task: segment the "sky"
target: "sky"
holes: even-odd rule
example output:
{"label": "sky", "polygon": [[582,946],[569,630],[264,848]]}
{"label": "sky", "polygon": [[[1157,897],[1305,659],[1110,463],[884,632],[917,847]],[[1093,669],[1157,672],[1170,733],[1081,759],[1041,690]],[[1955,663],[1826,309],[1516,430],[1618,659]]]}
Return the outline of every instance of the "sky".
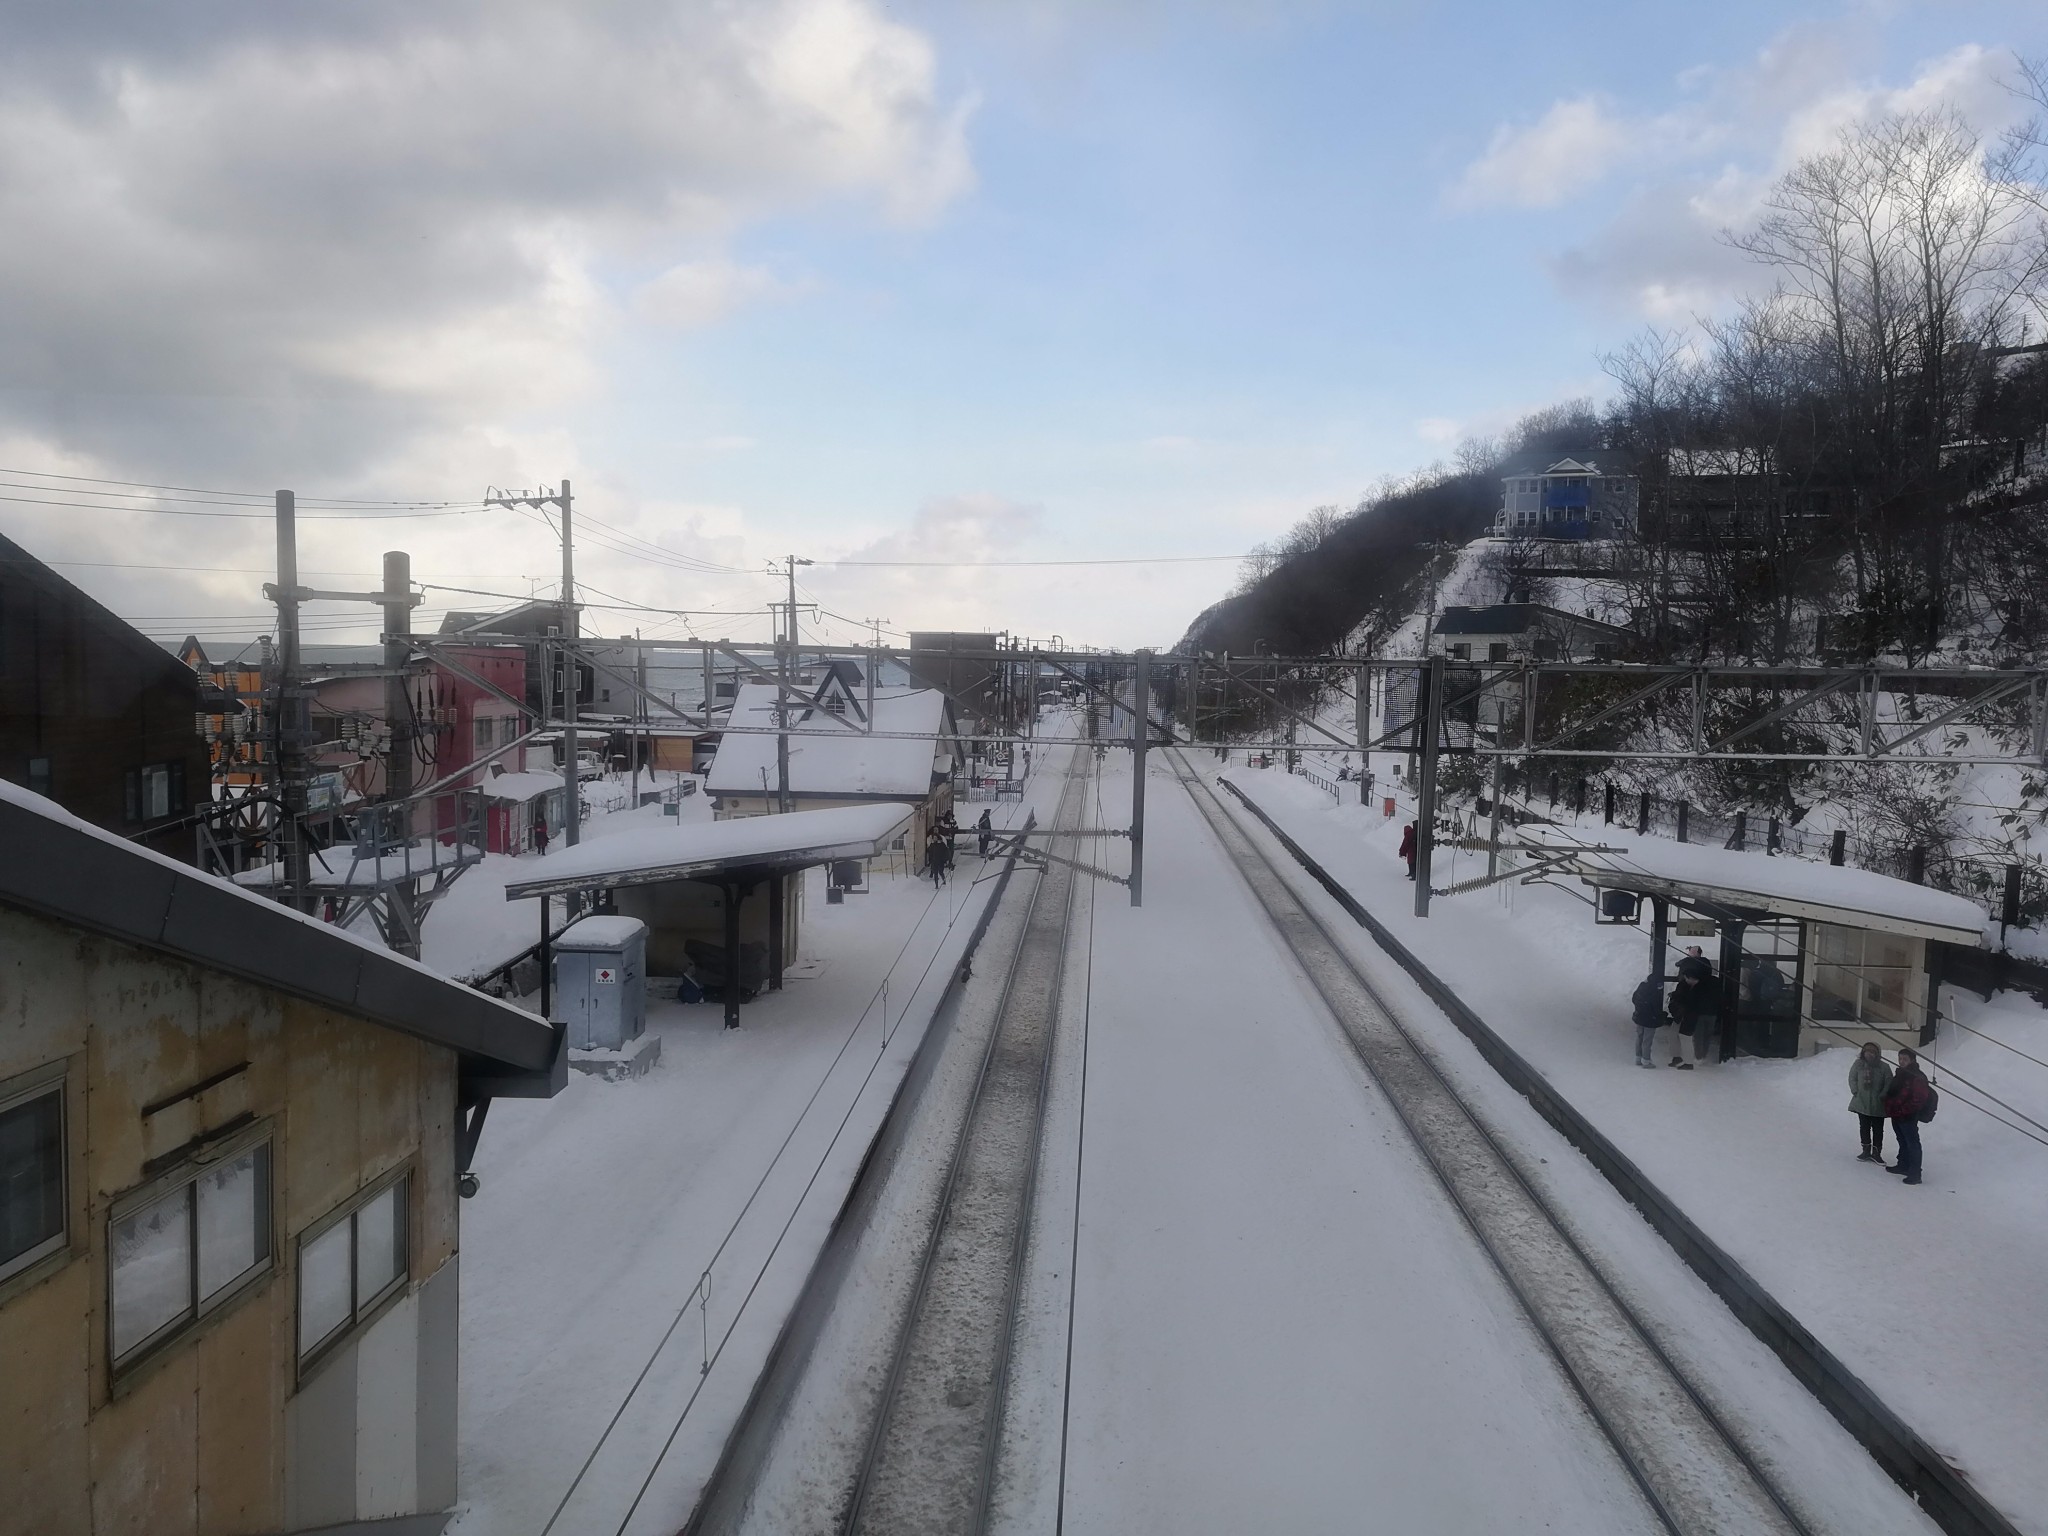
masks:
{"label": "sky", "polygon": [[[1638,332],[1715,314],[1768,282],[1718,237],[1751,217],[1774,177],[1860,117],[1949,105],[1990,136],[2021,120],[2016,59],[2048,55],[2048,13],[2036,0],[1714,5],[1182,0],[358,0],[353,5],[10,1],[0,92],[0,529],[153,635],[249,636],[268,629],[260,585],[275,570],[267,497],[282,486],[302,497],[301,566],[324,588],[371,585],[385,549],[407,549],[426,594],[419,618],[558,590],[560,551],[542,513],[483,505],[488,490],[574,486],[586,631],[751,639],[768,634],[769,563],[800,556],[805,636],[841,643],[916,629],[983,629],[1075,645],[1168,645],[1237,579],[1236,558],[1321,504],[1346,504],[1543,404],[1606,390],[1600,359]],[[374,637],[371,611],[327,602],[308,611],[308,639]]]}

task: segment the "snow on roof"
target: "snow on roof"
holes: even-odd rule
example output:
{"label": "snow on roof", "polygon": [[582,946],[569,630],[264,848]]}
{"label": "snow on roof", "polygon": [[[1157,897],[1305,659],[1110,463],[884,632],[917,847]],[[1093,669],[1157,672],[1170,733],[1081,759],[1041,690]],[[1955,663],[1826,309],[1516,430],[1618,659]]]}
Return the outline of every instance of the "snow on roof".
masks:
{"label": "snow on roof", "polygon": [[558,773],[553,774],[534,771],[505,772],[489,777],[480,786],[487,797],[496,800],[523,802],[564,787],[563,777]]}
{"label": "snow on roof", "polygon": [[[915,735],[870,735],[855,721],[819,708],[790,707],[790,724],[794,733],[830,732],[834,735],[792,734],[790,741],[790,789],[794,794],[886,796],[922,800],[931,792],[937,756],[949,747],[944,694],[932,688],[878,688],[875,693],[873,731]],[[777,782],[777,737],[773,734],[737,734],[739,727],[773,732],[777,689],[771,684],[747,684],[738,689],[706,787],[712,794],[757,795],[773,792]],[[853,695],[864,706],[864,696]]]}
{"label": "snow on roof", "polygon": [[586,916],[572,924],[553,940],[555,949],[602,950],[623,948],[646,931],[646,924],[637,918],[611,915]]}
{"label": "snow on roof", "polygon": [[[1632,835],[1621,853],[1579,853],[1574,862],[1586,884],[1702,898],[1722,904],[1974,946],[1981,943],[1987,918],[1982,908],[1967,898],[1866,870]],[[1533,841],[1583,841],[1568,829],[1524,828],[1523,835]]]}
{"label": "snow on roof", "polygon": [[566,890],[693,878],[718,871],[766,865],[792,867],[876,854],[910,819],[914,808],[900,802],[803,811],[667,827],[638,836],[585,843],[539,860],[545,876],[506,885],[508,901]]}
{"label": "snow on roof", "polygon": [[91,825],[47,799],[0,780],[0,843],[13,856],[0,860],[0,900],[287,992],[393,1029],[530,1071],[547,1068],[556,1051],[556,1028],[532,1014],[447,978],[369,938],[299,912]]}

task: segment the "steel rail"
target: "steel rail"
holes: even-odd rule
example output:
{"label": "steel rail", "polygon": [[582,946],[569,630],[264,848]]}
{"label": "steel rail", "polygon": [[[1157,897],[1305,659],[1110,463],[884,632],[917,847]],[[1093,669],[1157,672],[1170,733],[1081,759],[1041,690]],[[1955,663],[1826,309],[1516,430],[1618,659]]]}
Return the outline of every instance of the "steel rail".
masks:
{"label": "steel rail", "polygon": [[1382,1092],[1530,1324],[1671,1536],[1777,1532],[1813,1536],[1809,1526],[1656,1338],[1381,994],[1204,781],[1191,771],[1175,774],[1367,1072]]}
{"label": "steel rail", "polygon": [[1740,1319],[1949,1536],[2020,1536],[2016,1526],[1839,1360],[1481,1018],[1270,817],[1233,784],[1222,785],[1420,987],[1505,1081],[1594,1165]]}
{"label": "steel rail", "polygon": [[[1072,871],[1042,871],[1005,976],[998,1007],[948,1162],[947,1172],[842,1524],[842,1532],[982,1531],[989,1515],[1023,1265],[1026,1260],[1053,1050],[1078,876]],[[994,1213],[995,1220],[1015,1222],[997,1294],[947,1294],[937,1282],[950,1255],[967,1251],[958,1239],[974,1237],[975,1211],[964,1205],[979,1141],[1001,1138],[1001,1090],[1031,1082],[1027,1132],[994,1174],[1015,1174],[1013,1194]],[[978,1401],[955,1402],[958,1386],[947,1387],[942,1402],[922,1402],[928,1421],[914,1436],[903,1416],[915,1386],[939,1389],[945,1378],[912,1383],[947,1340],[964,1336],[990,1339],[995,1350]],[[1056,828],[1083,816],[1092,765],[1077,753],[1053,821]],[[933,1513],[931,1482],[960,1481],[936,1492],[946,1513]],[[1041,1023],[1034,1062],[1029,1029]]]}

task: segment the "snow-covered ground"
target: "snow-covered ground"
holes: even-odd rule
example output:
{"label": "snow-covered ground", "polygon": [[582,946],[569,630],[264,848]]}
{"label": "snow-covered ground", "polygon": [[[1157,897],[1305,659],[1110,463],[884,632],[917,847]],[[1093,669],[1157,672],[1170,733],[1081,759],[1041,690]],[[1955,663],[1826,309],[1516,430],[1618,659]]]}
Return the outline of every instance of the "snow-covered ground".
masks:
{"label": "snow-covered ground", "polygon": [[[968,833],[952,883],[944,889],[878,868],[870,892],[827,906],[820,871],[807,874],[801,963],[782,990],[745,1005],[741,1030],[725,1032],[718,1006],[650,1002],[648,1029],[662,1039],[661,1061],[644,1079],[614,1082],[576,1075],[556,1100],[495,1103],[475,1163],[483,1188],[462,1210],[462,1351],[459,1514],[450,1529],[461,1533],[540,1532],[566,1496],[557,1532],[672,1531],[681,1523],[745,1399],[992,886]],[[451,971],[530,944],[534,905],[503,901],[507,879],[541,872],[545,859],[496,859],[466,876],[427,923],[429,958]],[[592,817],[586,837],[629,835],[658,809]],[[702,796],[682,801],[685,816],[709,815]],[[1022,810],[1005,803],[995,817],[1004,826]]]}
{"label": "snow-covered ground", "polygon": [[[1598,928],[1574,891],[1512,884],[1435,902],[1429,920],[1415,919],[1396,843],[1414,808],[1405,793],[1392,820],[1356,803],[1340,806],[1300,778],[1237,768],[1231,776],[1295,837],[1829,1347],[2024,1529],[2048,1531],[2048,1461],[2039,1455],[2048,1403],[2048,1148],[1946,1093],[1941,1118],[1926,1129],[1927,1183],[1912,1190],[1856,1158],[1855,1119],[1847,1112],[1846,1049],[1795,1061],[1748,1059],[1689,1073],[1635,1069],[1627,996],[1649,961],[1647,935],[1633,928]],[[2039,1122],[2048,1114],[2048,1012],[2010,993],[1988,1003],[1950,989],[1950,1011],[1968,1031],[1945,1029],[1932,1055]],[[1438,885],[1480,872],[1484,855],[1444,855]]]}

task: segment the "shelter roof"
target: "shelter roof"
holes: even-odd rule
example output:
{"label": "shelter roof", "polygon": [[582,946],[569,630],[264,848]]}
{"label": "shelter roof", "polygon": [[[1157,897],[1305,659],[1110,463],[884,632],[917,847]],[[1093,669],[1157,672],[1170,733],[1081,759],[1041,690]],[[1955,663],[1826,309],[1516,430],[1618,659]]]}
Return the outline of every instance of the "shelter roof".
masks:
{"label": "shelter roof", "polygon": [[[923,800],[931,792],[936,767],[938,755],[950,751],[953,733],[947,701],[940,689],[895,687],[875,690],[872,735],[856,721],[820,707],[792,703],[788,711],[793,732],[789,746],[789,781],[792,794],[870,796]],[[742,734],[737,728],[754,727],[770,733],[776,725],[777,688],[769,684],[746,684],[737,691],[705,789],[714,794],[759,795],[778,781],[777,738],[774,734]]]}
{"label": "shelter roof", "polygon": [[708,878],[727,873],[787,871],[839,859],[863,858],[881,853],[914,813],[910,804],[881,803],[687,824],[629,838],[600,839],[548,856],[544,877],[507,884],[506,897],[513,900],[568,891]]}
{"label": "shelter roof", "polygon": [[488,776],[480,786],[487,797],[496,800],[524,802],[564,787],[562,774],[531,771],[517,771]]}
{"label": "shelter roof", "polygon": [[[1625,853],[1579,853],[1573,861],[1585,884],[1818,920],[1845,926],[1941,940],[1971,947],[1981,944],[1987,917],[1980,906],[1964,897],[1866,870],[1646,837],[1629,837]],[[1541,842],[1548,834],[1573,839],[1570,829],[1525,828],[1522,835]]]}
{"label": "shelter roof", "polygon": [[559,1028],[534,1015],[449,979],[370,940],[303,914],[89,825],[20,787],[0,781],[0,890],[0,902],[267,987],[462,1053],[486,1064],[481,1075],[521,1084],[507,1091],[553,1093],[566,1069]]}

